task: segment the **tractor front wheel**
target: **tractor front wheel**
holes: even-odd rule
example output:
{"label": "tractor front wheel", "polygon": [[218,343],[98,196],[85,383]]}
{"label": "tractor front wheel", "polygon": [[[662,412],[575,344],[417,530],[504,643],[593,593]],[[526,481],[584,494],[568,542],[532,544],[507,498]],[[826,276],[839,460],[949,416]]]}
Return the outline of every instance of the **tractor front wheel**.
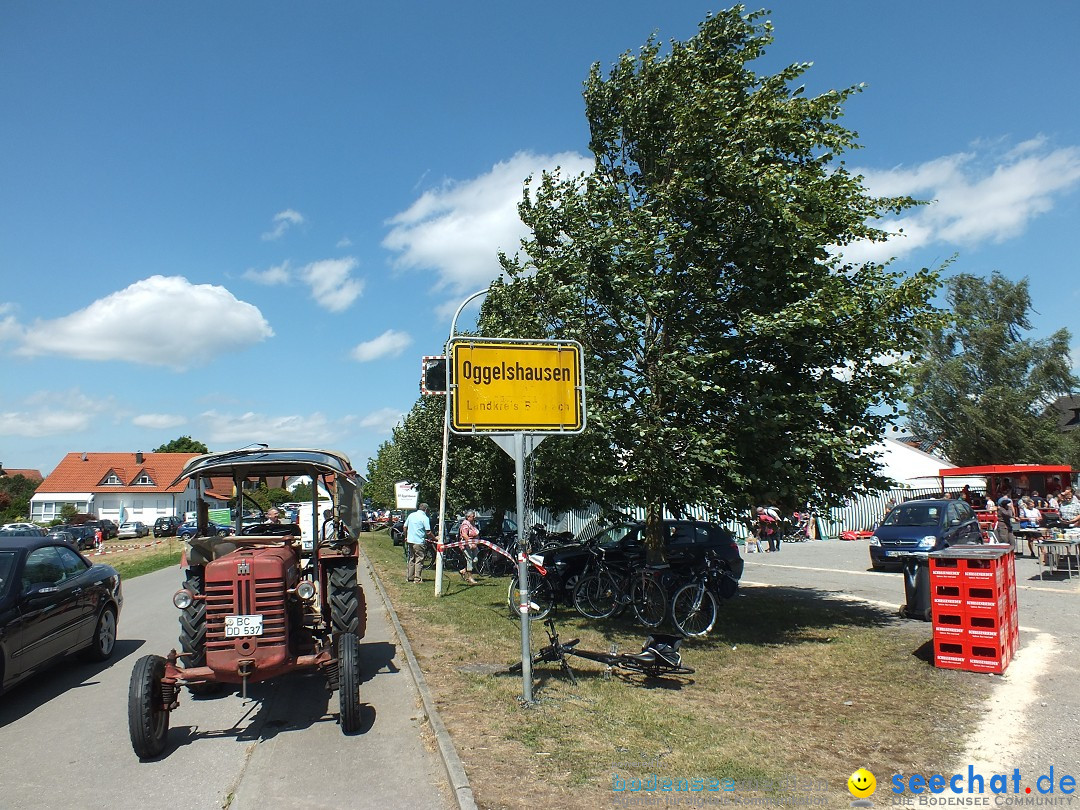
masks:
{"label": "tractor front wheel", "polygon": [[355,634],[348,632],[341,635],[339,639],[338,662],[338,687],[340,720],[343,733],[352,734],[359,730],[361,717],[360,691],[361,677],[359,657],[360,653],[359,640]]}
{"label": "tractor front wheel", "polygon": [[164,703],[162,680],[165,672],[165,658],[155,655],[148,655],[139,659],[134,666],[130,681],[128,714],[130,739],[134,750],[140,759],[148,759],[160,755],[164,750],[169,727],[169,710]]}

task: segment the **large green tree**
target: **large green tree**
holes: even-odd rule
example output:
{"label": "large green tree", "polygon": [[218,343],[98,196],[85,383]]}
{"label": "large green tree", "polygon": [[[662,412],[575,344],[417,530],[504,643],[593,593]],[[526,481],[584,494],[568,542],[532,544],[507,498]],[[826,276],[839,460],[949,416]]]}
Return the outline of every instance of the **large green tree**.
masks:
{"label": "large green tree", "polygon": [[1038,341],[1025,335],[1032,329],[1033,310],[1027,278],[1014,283],[996,271],[989,279],[967,274],[956,275],[946,282],[951,321],[931,331],[924,341],[908,415],[911,431],[922,438],[933,440],[953,462],[963,466],[1000,463],[1060,463],[1073,461],[1072,442],[1058,431],[1056,414],[1046,408],[1055,398],[1076,389],[1078,381],[1071,372],[1069,331],[1065,327]]}
{"label": "large green tree", "polygon": [[204,443],[194,440],[189,436],[185,435],[177,438],[155,449],[153,452],[158,453],[194,453],[205,454],[209,452],[208,448]]}
{"label": "large green tree", "polygon": [[783,505],[831,502],[881,485],[876,460],[861,451],[880,437],[904,392],[907,369],[902,353],[932,321],[936,274],[923,270],[907,276],[874,263],[845,263],[833,248],[884,237],[874,219],[914,204],[909,198],[873,198],[837,157],[856,146],[856,134],[837,123],[855,87],[808,97],[797,83],[809,65],[792,65],[773,75],[757,75],[749,66],[772,40],[771,24],[739,7],[706,18],[693,38],[664,47],[651,38],[638,53],[625,53],[606,75],[594,65],[583,90],[595,163],[592,173],[572,178],[549,172],[526,186],[519,212],[531,232],[517,257],[502,257],[508,283],[495,285],[482,307],[481,327],[488,336],[577,338],[585,347],[590,446],[605,449],[591,459],[608,484],[595,495],[609,505],[646,506],[650,541],[659,544],[659,516],[701,503],[729,516],[763,500]]}

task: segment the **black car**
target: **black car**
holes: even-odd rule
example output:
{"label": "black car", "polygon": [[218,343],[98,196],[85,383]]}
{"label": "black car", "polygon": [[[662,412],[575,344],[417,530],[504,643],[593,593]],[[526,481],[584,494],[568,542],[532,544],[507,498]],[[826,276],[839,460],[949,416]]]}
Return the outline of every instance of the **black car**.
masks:
{"label": "black car", "polygon": [[116,538],[118,533],[118,525],[113,521],[109,519],[98,519],[88,521],[82,524],[84,526],[94,530],[98,528],[102,528],[103,539],[107,540],[111,538]]}
{"label": "black car", "polygon": [[82,525],[62,525],[54,527],[54,531],[61,531],[70,534],[74,539],[76,547],[80,550],[93,549],[96,544],[95,529],[84,524]]}
{"label": "black car", "polygon": [[[574,585],[593,557],[589,547],[603,546],[605,559],[615,564],[644,562],[645,557],[644,522],[618,524],[599,530],[583,543],[566,545],[541,553],[543,564],[549,575],[554,575],[556,583],[572,595]],[[674,567],[688,567],[702,562],[708,550],[726,562],[732,577],[737,580],[741,578],[744,566],[735,537],[727,528],[715,523],[691,520],[664,520],[662,524],[665,540],[665,558]]]}
{"label": "black car", "polygon": [[164,517],[159,517],[155,522],[153,526],[153,533],[155,537],[160,537],[175,536],[179,527],[183,524],[182,518],[178,516],[168,516]]}
{"label": "black car", "polygon": [[970,506],[962,500],[938,499],[921,499],[906,502],[893,507],[874,530],[869,542],[870,563],[873,569],[902,568],[904,558],[914,552],[926,553],[941,550],[952,545],[982,543],[983,537],[978,520]]}
{"label": "black car", "polygon": [[93,564],[67,544],[42,537],[5,537],[0,537],[0,692],[36,673],[70,653],[79,652],[91,660],[104,661],[112,657],[115,647],[118,617],[123,603],[120,576],[111,566]]}

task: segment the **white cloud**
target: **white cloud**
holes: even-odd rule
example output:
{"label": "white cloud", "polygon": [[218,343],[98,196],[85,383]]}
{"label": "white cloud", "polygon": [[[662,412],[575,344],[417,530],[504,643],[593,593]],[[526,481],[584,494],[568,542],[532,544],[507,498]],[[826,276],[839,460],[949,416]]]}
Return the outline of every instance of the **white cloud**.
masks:
{"label": "white cloud", "polygon": [[273,266],[265,270],[248,269],[241,275],[246,279],[262,285],[273,286],[287,283],[290,279],[289,262],[286,261],[279,265]]}
{"label": "white cloud", "polygon": [[933,202],[884,221],[880,227],[896,235],[883,243],[859,243],[843,248],[842,253],[847,261],[883,261],[895,256],[903,256],[919,248],[934,244],[956,247],[972,247],[987,242],[999,243],[1022,234],[1032,219],[1051,210],[1057,199],[1080,186],[1080,147],[1051,148],[1040,135],[999,154],[985,156],[975,151],[945,156],[911,168],[900,168],[884,171],[861,170],[871,194],[886,196],[908,195]]}
{"label": "white cloud", "polygon": [[368,415],[359,421],[360,428],[371,429],[380,434],[389,434],[396,425],[402,421],[403,415],[400,411],[390,408],[382,408]]}
{"label": "white cloud", "polygon": [[522,151],[507,161],[498,163],[487,173],[468,181],[448,181],[439,188],[427,191],[407,209],[390,219],[391,230],[382,243],[384,247],[399,254],[394,264],[402,269],[434,269],[439,279],[435,289],[447,289],[454,294],[469,292],[486,285],[499,275],[498,250],[514,255],[527,232],[517,213],[526,178],[531,175],[538,178],[541,172],[561,167],[564,178],[592,170],[592,159],[571,152],[542,156]]}
{"label": "white cloud", "polygon": [[305,220],[302,214],[292,209],[287,209],[275,215],[273,219],[274,226],[270,231],[263,233],[261,238],[266,241],[273,241],[279,239],[292,226],[303,224]]}
{"label": "white cloud", "polygon": [[358,344],[351,352],[352,357],[359,362],[367,362],[385,357],[395,357],[400,355],[402,351],[413,343],[412,337],[407,333],[394,330],[388,330],[371,340]]}
{"label": "white cloud", "polygon": [[53,435],[83,431],[89,428],[92,418],[91,414],[60,410],[45,410],[37,412],[0,412],[0,435],[14,436],[28,438],[40,438]]}
{"label": "white cloud", "polygon": [[99,414],[115,409],[115,403],[112,397],[89,397],[76,388],[65,391],[39,391],[25,398],[22,410],[0,412],[0,435],[35,438],[85,431],[92,427]]}
{"label": "white cloud", "polygon": [[170,414],[151,414],[139,414],[132,419],[132,423],[137,426],[161,430],[173,428],[183,425],[187,422],[186,417],[180,415]]}
{"label": "white cloud", "polygon": [[320,413],[297,415],[273,416],[251,412],[237,415],[208,411],[200,415],[203,425],[200,435],[208,436],[207,443],[219,447],[238,447],[260,442],[279,447],[321,447],[337,441],[343,431],[344,420],[336,425]]}
{"label": "white cloud", "polygon": [[22,334],[22,328],[18,323],[15,313],[15,306],[10,303],[4,303],[0,305],[0,343],[17,340]]}
{"label": "white cloud", "polygon": [[351,247],[353,243],[348,237],[343,237],[337,242],[336,247],[340,249]]}
{"label": "white cloud", "polygon": [[322,260],[309,264],[297,271],[297,276],[310,286],[312,297],[318,305],[332,312],[343,312],[363,293],[364,281],[352,278],[351,273],[359,264],[353,256],[347,258]]}
{"label": "white cloud", "polygon": [[28,356],[51,354],[87,360],[117,360],[182,370],[205,363],[213,357],[245,348],[274,335],[270,326],[255,306],[237,299],[224,287],[206,284],[194,285],[184,278],[155,275],[96,301],[84,309],[54,320],[37,320],[26,329],[17,353]]}

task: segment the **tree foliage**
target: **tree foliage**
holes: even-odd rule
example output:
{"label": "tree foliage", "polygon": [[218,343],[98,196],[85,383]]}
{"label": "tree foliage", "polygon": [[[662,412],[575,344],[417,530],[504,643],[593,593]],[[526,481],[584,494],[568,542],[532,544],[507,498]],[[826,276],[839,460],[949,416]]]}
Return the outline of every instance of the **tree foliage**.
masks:
{"label": "tree foliage", "polygon": [[311,484],[305,483],[299,483],[291,491],[290,500],[300,502],[311,502],[313,495],[313,490]]}
{"label": "tree foliage", "polygon": [[[405,480],[418,484],[421,499],[437,510],[440,493],[443,423],[445,416],[445,399],[435,396],[421,396],[401,424],[394,429],[391,441],[384,443],[368,467],[368,482],[364,492],[377,506],[394,507],[394,482]],[[513,462],[507,454],[486,437],[450,435],[449,442],[447,496],[447,513],[456,513],[469,507],[502,512],[513,509],[515,501]],[[561,438],[551,438],[535,449],[529,461],[533,470],[533,503],[559,513],[589,503],[593,497],[593,488],[585,459]]]}
{"label": "tree foliage", "polygon": [[913,434],[936,441],[951,461],[962,466],[1001,463],[1062,463],[1073,461],[1072,442],[1058,431],[1056,415],[1046,408],[1057,396],[1067,394],[1078,386],[1069,364],[1070,332],[1063,327],[1041,341],[1023,336],[1032,329],[1032,305],[1027,279],[1013,283],[996,271],[988,279],[966,274],[955,275],[946,282],[951,321],[931,331],[924,343],[923,357],[917,368],[908,419]]}
{"label": "tree foliage", "polygon": [[189,436],[185,435],[177,438],[155,449],[153,452],[158,453],[194,453],[205,454],[209,452],[208,448],[204,443],[194,440]]}
{"label": "tree foliage", "polygon": [[29,518],[30,510],[29,503],[38,486],[42,482],[27,478],[20,474],[0,476],[0,523],[24,521]]}
{"label": "tree foliage", "polygon": [[830,247],[885,238],[873,220],[914,204],[913,199],[871,197],[837,157],[857,146],[855,134],[836,123],[855,87],[808,98],[796,83],[809,65],[792,65],[773,75],[758,75],[748,67],[772,40],[770,24],[737,8],[708,17],[691,40],[671,43],[668,53],[652,38],[637,54],[625,53],[606,76],[594,65],[583,90],[595,162],[592,173],[574,178],[551,172],[527,183],[518,212],[531,232],[518,256],[501,258],[508,282],[495,284],[481,311],[481,328],[487,336],[574,338],[585,346],[589,429],[578,441],[599,486],[592,494],[607,506],[646,506],[652,528],[664,509],[678,513],[697,503],[729,516],[763,500],[783,505],[830,502],[881,485],[876,460],[860,451],[878,439],[891,417],[887,407],[904,399],[907,368],[901,354],[932,321],[936,274],[925,270],[906,276],[874,263],[846,264]]}

